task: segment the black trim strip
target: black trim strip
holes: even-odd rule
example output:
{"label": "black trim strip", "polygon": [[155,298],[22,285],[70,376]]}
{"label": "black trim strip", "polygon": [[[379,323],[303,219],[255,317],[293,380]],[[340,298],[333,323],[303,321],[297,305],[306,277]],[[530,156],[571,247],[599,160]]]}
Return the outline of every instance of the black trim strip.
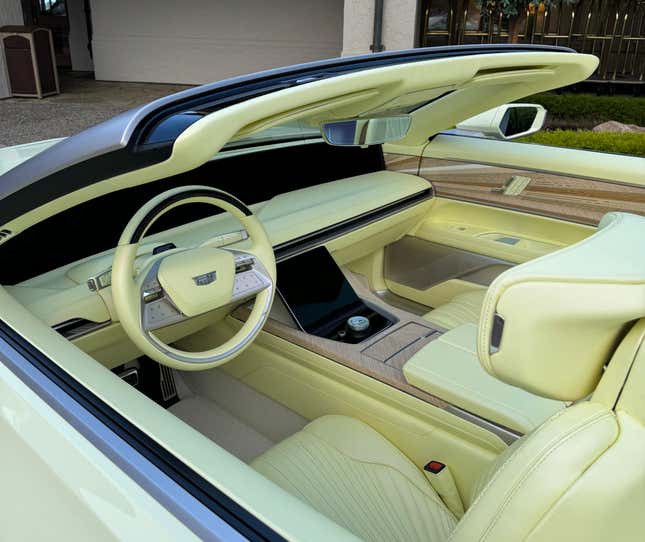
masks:
{"label": "black trim strip", "polygon": [[131,237],[130,243],[136,243],[140,241],[147,229],[162,212],[169,207],[182,200],[197,197],[208,197],[220,199],[232,205],[237,208],[247,216],[251,216],[252,212],[244,203],[230,194],[214,188],[200,188],[181,192],[170,196],[166,199],[157,204],[154,208],[150,210],[138,225]]}
{"label": "black trim strip", "polygon": [[497,352],[500,346],[505,322],[503,318],[499,314],[495,313],[493,323],[491,334],[490,345],[491,349],[491,353]]}
{"label": "black trim strip", "polygon": [[354,230],[365,226],[431,198],[434,190],[430,187],[413,195],[405,197],[383,206],[311,233],[275,246],[274,250],[277,261],[282,261],[322,244],[332,239]]}
{"label": "black trim strip", "polygon": [[207,508],[250,540],[261,541],[282,542],[286,540],[178,459],[80,383],[8,325],[0,319],[0,337],[27,360],[46,377],[165,474],[171,478],[179,485]]}

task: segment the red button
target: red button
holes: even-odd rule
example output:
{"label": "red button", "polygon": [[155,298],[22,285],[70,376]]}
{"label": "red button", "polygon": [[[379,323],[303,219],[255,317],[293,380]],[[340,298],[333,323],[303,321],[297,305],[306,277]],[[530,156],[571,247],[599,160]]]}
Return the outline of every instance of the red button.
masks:
{"label": "red button", "polygon": [[437,461],[430,461],[429,463],[424,466],[424,470],[430,472],[434,474],[438,474],[440,472],[445,468],[445,464],[442,463]]}

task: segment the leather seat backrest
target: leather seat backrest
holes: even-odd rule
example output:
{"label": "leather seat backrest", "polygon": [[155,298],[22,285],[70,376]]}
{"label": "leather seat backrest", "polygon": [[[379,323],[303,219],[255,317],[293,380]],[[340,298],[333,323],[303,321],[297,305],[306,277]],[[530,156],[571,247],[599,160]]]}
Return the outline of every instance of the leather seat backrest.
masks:
{"label": "leather seat backrest", "polygon": [[608,213],[602,220],[596,233],[578,243],[505,271],[489,287],[483,304],[478,333],[478,355],[484,368],[495,377],[536,394],[565,401],[575,401],[593,392],[612,353],[629,324],[645,315],[645,217],[624,213]]}
{"label": "leather seat backrest", "polygon": [[645,320],[641,320],[631,330],[613,356],[599,386],[590,400],[581,402],[557,414],[539,428],[510,447],[483,477],[471,506],[451,536],[449,540],[467,542],[488,540],[497,542],[575,540],[588,542],[614,540],[628,541],[645,540],[645,348],[642,343],[645,333]]}

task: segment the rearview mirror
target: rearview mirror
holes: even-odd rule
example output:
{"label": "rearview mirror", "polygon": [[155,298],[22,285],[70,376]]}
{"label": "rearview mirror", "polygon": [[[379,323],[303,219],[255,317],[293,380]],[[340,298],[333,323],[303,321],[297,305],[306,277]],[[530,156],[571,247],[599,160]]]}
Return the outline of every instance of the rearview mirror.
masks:
{"label": "rearview mirror", "polygon": [[456,129],[462,131],[477,132],[486,137],[504,140],[511,140],[532,134],[542,129],[546,118],[546,110],[543,106],[536,104],[514,103],[494,108],[457,124]]}
{"label": "rearview mirror", "polygon": [[399,115],[401,116],[363,118],[359,118],[328,122],[321,125],[321,131],[324,139],[328,144],[336,146],[362,146],[380,144],[401,139],[406,135],[410,127],[411,120],[409,115]]}

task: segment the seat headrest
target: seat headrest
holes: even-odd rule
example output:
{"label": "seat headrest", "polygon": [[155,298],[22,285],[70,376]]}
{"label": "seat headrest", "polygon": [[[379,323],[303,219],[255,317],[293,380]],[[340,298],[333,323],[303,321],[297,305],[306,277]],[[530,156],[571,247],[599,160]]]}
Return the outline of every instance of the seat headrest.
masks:
{"label": "seat headrest", "polygon": [[481,363],[488,372],[501,380],[542,396],[567,401],[581,399],[593,391],[600,378],[605,365],[630,322],[645,315],[645,217],[626,213],[609,213],[603,217],[595,233],[581,242],[510,269],[499,276],[489,287],[483,304],[478,334],[478,352]]}

